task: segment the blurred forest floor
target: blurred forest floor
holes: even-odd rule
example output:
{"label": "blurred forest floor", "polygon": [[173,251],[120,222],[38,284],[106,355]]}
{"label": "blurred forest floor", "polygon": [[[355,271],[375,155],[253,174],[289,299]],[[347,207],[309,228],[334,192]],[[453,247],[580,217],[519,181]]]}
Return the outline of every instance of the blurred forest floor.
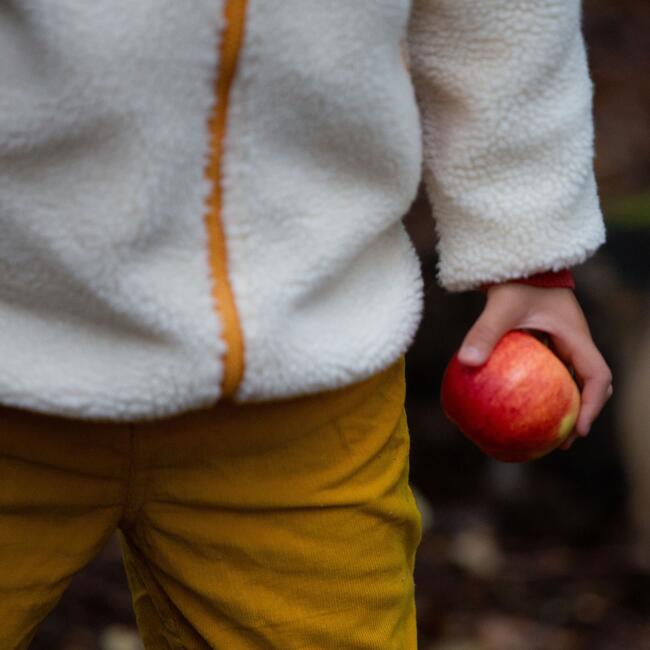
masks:
{"label": "blurred forest floor", "polygon": [[[428,650],[647,650],[650,646],[650,572],[630,528],[626,507],[629,485],[616,436],[616,393],[587,440],[577,442],[569,452],[558,452],[526,466],[507,466],[487,460],[444,420],[437,401],[443,368],[482,306],[481,295],[445,295],[435,284],[435,245],[433,224],[426,201],[420,196],[406,222],[423,262],[427,298],[424,320],[407,360],[408,410],[412,439],[412,480],[429,524],[418,553],[416,587],[421,649]],[[646,0],[585,0],[585,28],[591,68],[596,87],[597,173],[608,222],[609,241],[605,249],[576,271],[579,297],[591,322],[595,338],[616,372],[625,362],[625,344],[648,315],[650,202],[650,3]],[[61,602],[41,626],[32,650],[138,650],[139,646],[117,542],[113,539],[97,559],[74,580]]]}

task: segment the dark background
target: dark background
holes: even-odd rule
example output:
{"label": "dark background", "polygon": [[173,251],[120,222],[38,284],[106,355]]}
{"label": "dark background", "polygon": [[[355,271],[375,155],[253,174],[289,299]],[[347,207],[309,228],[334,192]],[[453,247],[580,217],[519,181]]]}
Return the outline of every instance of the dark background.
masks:
{"label": "dark background", "polygon": [[[435,285],[435,236],[431,212],[422,194],[405,220],[421,257],[426,287],[425,316],[407,359],[407,408],[412,439],[411,477],[426,524],[415,573],[421,649],[428,650],[644,650],[650,649],[650,410],[650,263],[650,3],[646,0],[585,0],[585,30],[592,74],[596,87],[597,175],[608,228],[608,242],[595,256],[575,270],[577,294],[589,318],[595,339],[614,372],[615,393],[586,440],[578,440],[568,452],[557,451],[533,464],[507,465],[488,460],[446,421],[437,402],[443,369],[482,307],[484,298],[479,293],[447,294]],[[135,650],[139,647],[117,543],[113,540],[96,560],[75,578],[56,610],[44,622],[32,646],[33,650]]]}

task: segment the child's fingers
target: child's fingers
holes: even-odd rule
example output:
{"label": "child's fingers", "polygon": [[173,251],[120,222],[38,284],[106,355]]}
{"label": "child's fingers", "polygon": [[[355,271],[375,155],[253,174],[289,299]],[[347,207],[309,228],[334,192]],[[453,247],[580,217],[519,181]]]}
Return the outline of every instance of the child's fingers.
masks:
{"label": "child's fingers", "polygon": [[611,373],[601,372],[601,373],[588,379],[584,385],[582,393],[582,404],[576,428],[580,435],[585,436],[589,433],[590,428],[593,422],[599,414],[609,397],[609,387],[611,380]]}
{"label": "child's fingers", "polygon": [[566,451],[570,448],[577,438],[578,437],[576,433],[572,432],[565,441],[561,444],[559,448]]}
{"label": "child's fingers", "polygon": [[575,371],[581,387],[581,406],[576,425],[576,432],[582,436],[586,436],[592,424],[613,392],[612,383],[612,374],[606,362],[596,347],[588,333],[580,333],[570,337],[566,337],[560,334],[553,335],[553,340],[558,353],[570,363]]}

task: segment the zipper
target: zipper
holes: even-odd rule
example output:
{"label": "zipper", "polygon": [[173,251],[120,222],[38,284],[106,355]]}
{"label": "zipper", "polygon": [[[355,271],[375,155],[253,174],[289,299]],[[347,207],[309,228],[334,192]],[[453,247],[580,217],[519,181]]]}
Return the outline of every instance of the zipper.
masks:
{"label": "zipper", "polygon": [[224,148],[230,92],[243,40],[247,0],[225,0],[224,11],[225,26],[221,37],[218,72],[215,86],[216,102],[209,126],[211,138],[211,154],[207,170],[213,189],[208,201],[206,223],[208,235],[209,261],[213,276],[212,296],[223,328],[222,334],[226,347],[223,359],[223,376],[221,386],[221,397],[232,396],[242,379],[244,364],[244,347],[240,320],[228,274],[226,238],[221,218],[223,201],[222,170]]}

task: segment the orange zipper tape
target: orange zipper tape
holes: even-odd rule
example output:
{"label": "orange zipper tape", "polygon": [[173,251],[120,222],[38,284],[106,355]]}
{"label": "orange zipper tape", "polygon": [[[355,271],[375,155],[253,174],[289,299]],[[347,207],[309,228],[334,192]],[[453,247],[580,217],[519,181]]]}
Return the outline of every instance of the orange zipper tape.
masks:
{"label": "orange zipper tape", "polygon": [[228,274],[226,240],[221,218],[223,200],[222,173],[224,142],[227,126],[227,117],[230,91],[236,70],[239,53],[243,40],[246,12],[246,0],[226,0],[224,12],[225,24],[220,46],[219,68],[216,83],[216,105],[209,124],[211,139],[211,155],[206,173],[213,184],[213,190],[208,200],[206,223],[208,234],[209,261],[214,281],[212,294],[223,329],[223,336],[226,346],[223,362],[224,368],[221,397],[228,397],[234,393],[242,378],[244,366],[244,346],[239,316]]}

